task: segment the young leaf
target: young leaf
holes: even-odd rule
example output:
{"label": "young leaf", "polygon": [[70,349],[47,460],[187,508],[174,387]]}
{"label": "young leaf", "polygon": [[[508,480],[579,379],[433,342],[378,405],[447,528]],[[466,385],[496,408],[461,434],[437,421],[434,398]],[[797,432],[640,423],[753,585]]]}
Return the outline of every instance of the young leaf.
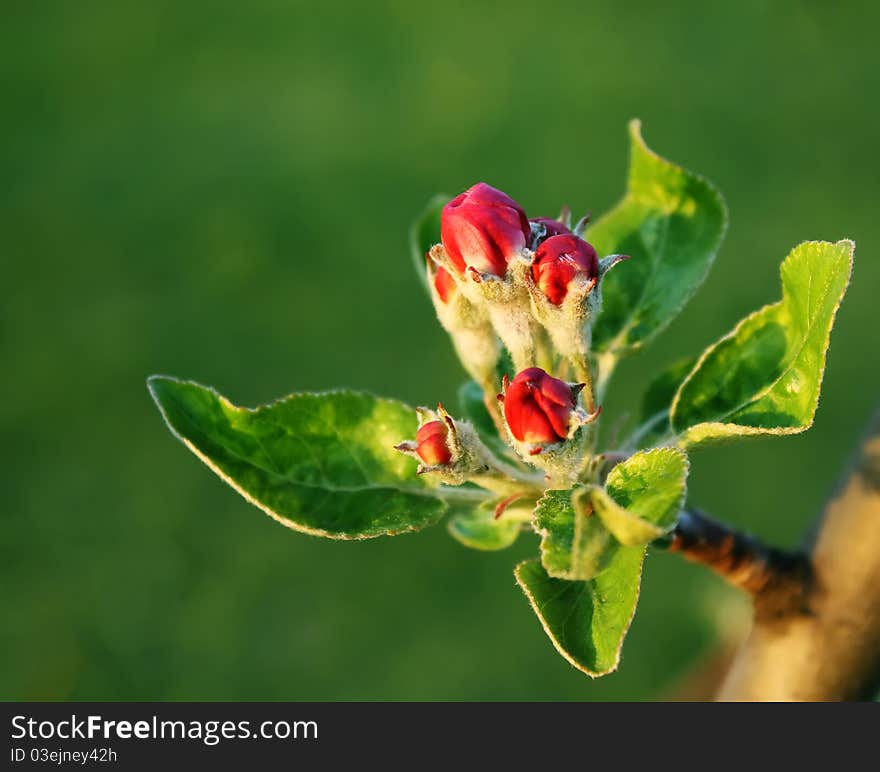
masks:
{"label": "young leaf", "polygon": [[475,381],[471,380],[462,384],[458,391],[459,401],[464,417],[476,427],[481,436],[498,438],[499,436],[497,428],[488,411],[485,404],[483,391]]}
{"label": "young leaf", "polygon": [[538,559],[526,561],[516,567],[515,576],[555,648],[574,667],[593,677],[604,675],[616,669],[619,662],[621,645],[631,623],[638,600],[644,552],[644,547],[618,548],[605,571],[589,581],[570,581],[550,577]]}
{"label": "young leaf", "polygon": [[674,363],[657,375],[649,384],[645,392],[641,403],[639,425],[628,442],[638,447],[649,446],[671,433],[670,413],[671,403],[681,384],[692,369],[697,360],[697,357],[690,357]]}
{"label": "young leaf", "polygon": [[442,208],[450,199],[449,195],[437,194],[430,199],[425,208],[411,225],[409,233],[409,243],[412,260],[417,274],[427,290],[426,254],[432,247],[440,242],[440,219]]}
{"label": "young leaf", "polygon": [[477,508],[453,517],[448,524],[449,533],[464,546],[477,550],[490,551],[505,549],[514,543],[522,529],[523,522],[528,519],[528,515],[522,517],[512,507],[499,518],[495,518],[493,510],[488,508]]}
{"label": "young leaf", "polygon": [[516,369],[514,366],[512,357],[507,348],[502,345],[499,357],[495,367],[495,371],[497,382],[500,386],[505,375],[511,378],[516,374]]}
{"label": "young leaf", "polygon": [[593,345],[597,351],[609,351],[617,355],[641,346],[663,329],[682,308],[704,279],[720,245],[727,224],[727,210],[720,193],[706,180],[658,156],[646,146],[640,132],[640,122],[634,119],[629,126],[631,145],[627,193],[615,208],[590,227],[587,237],[601,255],[626,254],[633,258],[607,274],[602,283],[603,306],[594,330]]}
{"label": "young leaf", "polygon": [[619,543],[628,546],[645,545],[666,533],[664,529],[640,517],[618,505],[603,488],[597,488],[591,491],[591,500],[596,515]]}
{"label": "young leaf", "polygon": [[644,545],[667,532],[675,522],[685,498],[688,461],[684,453],[674,448],[659,448],[637,453],[615,466],[608,475],[604,488],[591,488],[590,495],[595,513],[617,540],[625,546]]}
{"label": "young leaf", "polygon": [[345,391],[316,394],[297,394],[253,410],[236,406],[208,387],[167,377],[153,376],[148,381],[149,389],[172,433],[228,484],[275,519],[294,530],[335,539],[361,539],[415,531],[435,523],[454,506],[442,496],[455,496],[457,501],[482,500],[477,492],[433,487],[416,473],[416,462],[393,449],[394,444],[416,435],[416,412],[400,402]]}
{"label": "young leaf", "polygon": [[572,580],[584,580],[591,579],[608,567],[619,546],[601,520],[590,513],[576,511],[572,505],[572,490],[547,490],[538,502],[534,514],[535,529],[541,536],[541,564],[551,577]]}
{"label": "young leaf", "polygon": [[782,299],[746,317],[726,336],[706,350],[679,389],[672,406],[671,423],[683,447],[740,436],[767,434],[777,435],[799,433],[810,427],[816,411],[831,330],[836,313],[848,284],[852,266],[854,242],[845,240],[837,242],[806,242],[795,248],[781,265]]}

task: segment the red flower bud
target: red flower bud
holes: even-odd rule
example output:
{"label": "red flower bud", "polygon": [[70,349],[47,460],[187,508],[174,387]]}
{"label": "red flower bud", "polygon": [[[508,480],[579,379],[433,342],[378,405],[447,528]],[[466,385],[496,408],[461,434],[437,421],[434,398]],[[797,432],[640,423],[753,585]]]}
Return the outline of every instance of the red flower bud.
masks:
{"label": "red flower bud", "polygon": [[433,420],[420,427],[416,435],[416,452],[425,464],[429,466],[437,466],[448,464],[451,459],[451,452],[446,441],[448,428],[445,422],[441,420]]}
{"label": "red flower bud", "polygon": [[504,193],[484,183],[478,183],[446,204],[441,213],[441,240],[449,258],[457,270],[463,274],[469,265],[479,272],[505,276],[508,261],[530,242],[531,234],[529,222],[524,211],[520,205]]}
{"label": "red flower bud", "polygon": [[504,413],[507,424],[514,438],[521,442],[534,443],[554,443],[565,439],[568,435],[570,416],[576,405],[575,398],[577,390],[564,381],[554,378],[541,369],[535,367],[522,370],[507,387],[504,396]]}
{"label": "red flower bud", "polygon": [[437,271],[434,277],[434,286],[442,302],[447,303],[452,295],[457,289],[456,283],[451,274],[442,267],[438,267]]}
{"label": "red flower bud", "polygon": [[544,238],[549,238],[558,235],[562,235],[571,234],[572,232],[563,222],[550,218],[539,217],[541,218],[532,218],[529,222],[545,226],[546,231]]}
{"label": "red flower bud", "polygon": [[535,283],[553,305],[560,305],[566,297],[570,283],[578,273],[584,273],[588,278],[597,279],[599,271],[599,264],[596,251],[589,243],[573,235],[557,235],[543,241],[538,248],[532,268],[532,277]]}

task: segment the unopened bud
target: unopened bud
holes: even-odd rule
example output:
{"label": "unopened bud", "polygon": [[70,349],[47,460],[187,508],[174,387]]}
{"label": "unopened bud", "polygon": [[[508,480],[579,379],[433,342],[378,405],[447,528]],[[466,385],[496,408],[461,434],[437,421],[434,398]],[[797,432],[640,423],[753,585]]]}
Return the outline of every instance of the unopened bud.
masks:
{"label": "unopened bud", "polygon": [[511,381],[504,379],[504,392],[498,398],[503,401],[505,421],[514,447],[523,459],[543,470],[554,487],[568,487],[577,479],[583,465],[584,451],[588,441],[587,433],[578,429],[595,421],[600,412],[587,413],[579,404],[579,395],[585,384],[565,382],[550,375],[540,368],[533,367],[522,371]]}
{"label": "unopened bud", "polygon": [[447,441],[448,427],[443,420],[433,420],[420,427],[416,435],[416,453],[427,466],[439,466],[447,464],[451,461],[452,454]]}
{"label": "unopened bud", "polygon": [[538,246],[531,269],[533,282],[552,304],[558,306],[562,304],[575,277],[580,275],[589,280],[597,280],[599,273],[599,261],[595,250],[589,243],[571,234],[553,235]]}
{"label": "unopened bud", "polygon": [[576,395],[579,389],[548,374],[540,368],[534,367],[519,372],[507,387],[503,396],[505,419],[513,437],[520,442],[535,444],[546,444],[560,442],[569,436],[572,412],[576,406]]}
{"label": "unopened bud", "polygon": [[529,222],[539,226],[543,226],[543,234],[542,239],[546,239],[559,235],[572,234],[571,229],[562,221],[551,218],[538,217],[540,218],[532,218]]}
{"label": "unopened bud", "polygon": [[469,267],[482,274],[491,274],[502,277],[506,274],[508,262],[528,245],[531,234],[528,218],[520,205],[504,193],[484,183],[478,183],[450,201],[443,209],[441,215],[441,241],[452,264],[459,274],[464,274]]}

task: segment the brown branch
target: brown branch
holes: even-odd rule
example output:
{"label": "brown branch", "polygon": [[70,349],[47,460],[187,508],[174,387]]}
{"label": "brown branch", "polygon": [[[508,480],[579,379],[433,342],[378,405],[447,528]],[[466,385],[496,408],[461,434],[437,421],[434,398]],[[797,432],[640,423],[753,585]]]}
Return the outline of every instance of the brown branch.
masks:
{"label": "brown branch", "polygon": [[677,552],[690,561],[705,565],[733,586],[752,596],[755,606],[756,617],[763,618],[777,616],[795,609],[803,610],[805,598],[811,584],[811,569],[808,557],[803,552],[791,552],[768,546],[749,534],[737,531],[708,517],[698,510],[688,509],[681,512],[668,547],[669,551]]}
{"label": "brown branch", "polygon": [[[772,570],[766,585],[749,577],[761,577],[761,571],[745,574],[748,587],[754,587],[756,614],[751,632],[740,648],[719,692],[719,700],[814,701],[872,699],[880,686],[880,415],[876,416],[844,484],[826,508],[813,542],[806,548],[812,571],[802,594],[785,603]],[[769,596],[772,613],[760,613]],[[776,556],[764,565],[779,565]]]}

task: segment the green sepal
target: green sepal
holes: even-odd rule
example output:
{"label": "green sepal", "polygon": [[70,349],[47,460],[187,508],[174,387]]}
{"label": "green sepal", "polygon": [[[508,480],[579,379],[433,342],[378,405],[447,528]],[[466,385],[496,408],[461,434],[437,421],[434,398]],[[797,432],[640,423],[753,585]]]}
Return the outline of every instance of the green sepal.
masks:
{"label": "green sepal", "polygon": [[426,255],[430,248],[440,242],[440,220],[442,209],[451,198],[444,194],[435,194],[428,202],[425,207],[411,225],[409,231],[409,244],[411,259],[417,274],[426,290],[428,290],[428,283],[426,265]]}

